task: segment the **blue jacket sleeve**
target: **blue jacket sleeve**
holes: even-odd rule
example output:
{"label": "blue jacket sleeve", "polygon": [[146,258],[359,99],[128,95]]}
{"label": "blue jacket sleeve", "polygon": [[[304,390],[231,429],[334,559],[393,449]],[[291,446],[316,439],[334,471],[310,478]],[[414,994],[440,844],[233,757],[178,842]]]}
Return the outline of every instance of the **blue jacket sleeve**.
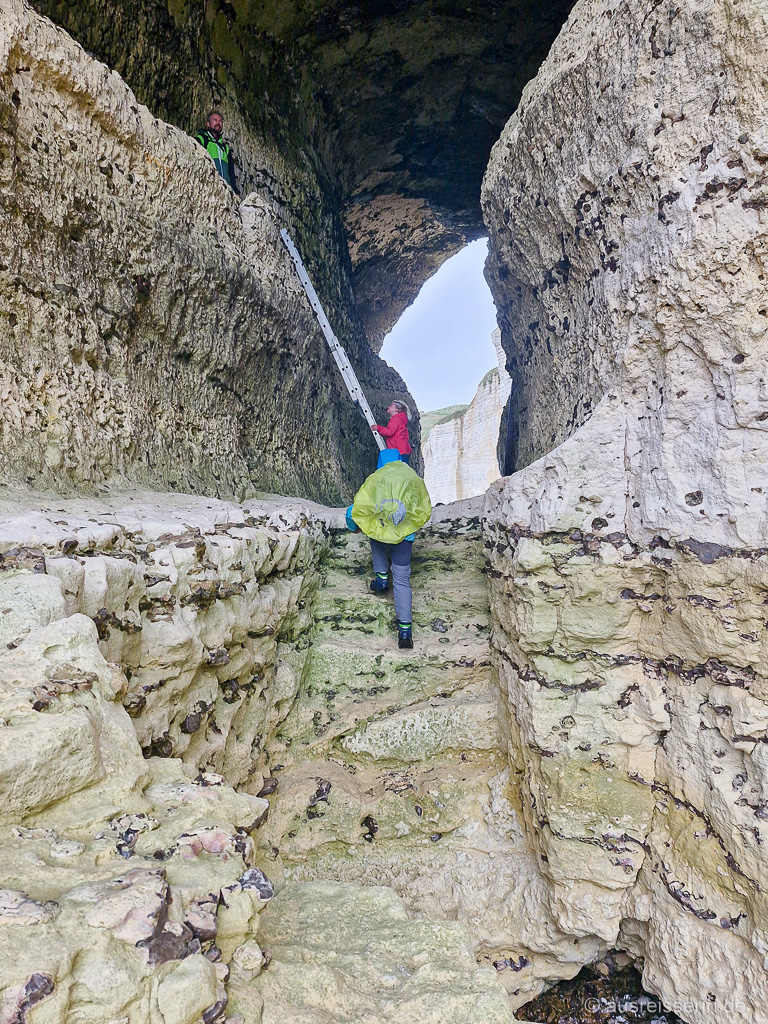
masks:
{"label": "blue jacket sleeve", "polygon": [[351,505],[347,508],[345,517],[347,526],[350,531],[355,532],[360,531],[358,526],[353,519],[351,514],[353,505]]}

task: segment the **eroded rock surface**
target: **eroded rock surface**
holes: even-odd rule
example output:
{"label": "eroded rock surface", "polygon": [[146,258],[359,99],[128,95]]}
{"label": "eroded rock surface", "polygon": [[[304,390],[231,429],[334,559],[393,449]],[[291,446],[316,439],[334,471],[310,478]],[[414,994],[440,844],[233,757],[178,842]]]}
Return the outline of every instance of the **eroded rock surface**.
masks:
{"label": "eroded rock surface", "polygon": [[4,223],[0,248],[0,466],[5,480],[72,494],[94,492],[104,483],[243,497],[258,488],[340,501],[360,485],[375,450],[365,421],[349,399],[277,230],[286,224],[292,231],[374,408],[379,412],[405,387],[397,374],[371,354],[356,315],[340,249],[340,221],[327,211],[319,178],[271,161],[285,188],[278,196],[263,188],[241,204],[220,179],[198,143],[174,126],[155,119],[120,78],[21,0],[7,0],[0,18],[0,202]]}
{"label": "eroded rock surface", "polygon": [[[181,498],[18,504],[0,530],[0,926],[10,934],[0,965],[3,1019],[214,1024],[237,999],[246,1024],[273,1013],[322,1022],[323,1002],[291,970],[299,962],[351,1020],[368,1010],[344,979],[362,970],[372,1006],[395,1021],[443,1005],[504,1020],[500,982],[516,1005],[617,945],[644,962],[645,983],[671,1005],[693,1003],[697,1024],[763,1020],[766,1000],[766,728],[765,600],[768,572],[765,520],[764,267],[766,12],[753,0],[652,6],[582,0],[493,155],[484,193],[501,327],[518,388],[512,410],[518,474],[491,490],[481,526],[477,508],[449,511],[416,541],[416,649],[402,653],[393,645],[391,604],[367,591],[368,552],[360,539],[333,532],[341,517],[298,503]],[[237,209],[194,143],[141,108],[121,80],[16,0],[7,3],[0,26],[1,201],[7,209],[2,450],[9,476],[67,488],[129,478],[234,493],[260,482],[339,494],[365,462],[344,461],[350,479],[336,479],[347,449],[368,460],[351,407],[345,406],[275,233],[274,212],[290,211],[358,365],[383,385],[363,347],[343,245],[342,206],[370,271],[406,236],[440,248],[440,231],[417,194],[404,229],[394,222],[409,182],[388,177],[377,157],[339,190],[309,73],[263,117],[289,103],[308,112],[297,148],[260,150],[235,117],[245,170],[263,191]],[[229,5],[206,21],[223,88],[249,68]],[[386,941],[376,964],[364,961],[350,906]],[[121,22],[84,13],[113,49]],[[362,210],[369,202],[394,240],[383,245]],[[333,66],[334,34],[306,46]],[[290,416],[282,433],[277,395],[287,379]],[[152,61],[136,74],[145,89],[160,79]],[[192,90],[196,114],[213,93],[209,84]],[[189,44],[185,13],[175,10],[180,47]],[[293,369],[316,361],[312,387]],[[341,121],[367,126],[353,104]],[[149,52],[151,23],[135,19]],[[258,915],[284,885],[263,926]]]}
{"label": "eroded rock surface", "polygon": [[116,1020],[185,1024],[218,1018],[226,1005],[226,960],[253,929],[253,920],[265,902],[263,892],[249,884],[254,852],[251,833],[266,811],[265,800],[234,791],[220,774],[202,773],[174,758],[144,757],[130,718],[121,704],[130,686],[121,667],[104,659],[95,622],[85,615],[52,608],[45,575],[4,566],[0,576],[0,607],[3,618],[18,592],[15,583],[25,578],[26,630],[0,648],[0,814],[3,828],[0,843],[0,930],[3,934],[0,979],[2,1020]]}
{"label": "eroded rock surface", "polygon": [[[494,149],[484,183],[483,204],[492,242],[488,270],[514,385],[512,412],[517,434],[515,466],[523,467],[565,439],[580,424],[618,397],[621,408],[610,413],[618,445],[632,465],[631,500],[654,506],[656,517],[686,513],[685,496],[703,490],[704,510],[737,542],[752,544],[765,525],[760,476],[765,463],[765,399],[761,379],[768,328],[764,286],[766,173],[768,150],[765,119],[765,10],[753,0],[739,4],[688,1],[684,4],[580,3]],[[740,513],[753,527],[728,531],[727,519]],[[636,512],[633,524],[638,527],[647,512]]]}
{"label": "eroded rock surface", "polygon": [[341,215],[350,229],[354,295],[374,350],[428,275],[466,240],[484,233],[477,195],[490,149],[571,8],[573,0],[502,0],[491,7],[438,0],[409,4],[306,2],[255,5],[239,0],[213,0],[204,7],[131,0],[38,0],[36,5],[122,76],[154,114],[187,130],[199,130],[211,105],[223,107],[248,191],[254,188],[292,209],[302,228],[304,249],[314,255],[313,268],[327,288],[326,300],[338,301],[338,281],[349,282]]}
{"label": "eroded rock surface", "polygon": [[[73,615],[87,615],[96,626],[101,653],[124,671],[127,681],[119,694],[145,756],[178,757],[200,770],[223,774],[230,783],[258,792],[261,787],[262,741],[291,706],[300,682],[307,644],[301,639],[311,623],[309,607],[317,587],[316,564],[326,544],[327,525],[335,514],[310,503],[263,501],[240,506],[210,499],[138,493],[114,500],[41,502],[36,507],[8,502],[0,505],[0,566],[4,595],[0,626],[0,641],[17,645],[31,629]],[[40,691],[39,702],[48,701],[47,691]]]}
{"label": "eroded rock surface", "polygon": [[523,790],[522,806],[553,911],[563,931],[621,946],[644,961],[644,983],[687,1019],[752,1021],[765,1018],[766,890],[763,753],[768,714],[764,603],[768,569],[764,469],[768,458],[762,378],[766,341],[764,248],[766,13],[755,3],[611,4],[580,2],[494,152],[484,186],[484,206],[491,231],[492,284],[515,383],[512,412],[517,424],[517,464],[523,466],[559,440],[561,445],[490,491],[486,512],[494,647],[509,718],[509,750]]}
{"label": "eroded rock surface", "polygon": [[[552,928],[508,773],[488,644],[489,620],[476,505],[457,506],[421,536],[415,561],[417,649],[400,653],[394,642],[392,602],[369,593],[367,543],[346,533],[340,511],[276,500],[237,505],[210,499],[148,493],[90,501],[6,499],[0,509],[0,814],[6,827],[0,840],[0,926],[12,934],[14,955],[0,957],[0,998],[8,1021],[40,1002],[49,1018],[185,1024],[223,1020],[325,1022],[331,1012],[353,1024],[367,1019],[508,1024],[513,1006],[541,989],[544,978],[568,977],[578,969],[565,938],[551,967]],[[261,926],[258,915],[280,889],[280,910]]]}

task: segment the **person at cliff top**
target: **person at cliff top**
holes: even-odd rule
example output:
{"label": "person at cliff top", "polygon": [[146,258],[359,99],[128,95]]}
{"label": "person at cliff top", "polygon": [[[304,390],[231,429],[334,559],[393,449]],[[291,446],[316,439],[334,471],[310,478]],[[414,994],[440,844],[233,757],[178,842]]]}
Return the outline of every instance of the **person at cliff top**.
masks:
{"label": "person at cliff top", "polygon": [[375,577],[370,584],[370,590],[377,595],[388,591],[390,562],[391,566],[399,648],[412,648],[412,593],[410,584],[412,548],[416,530],[422,527],[429,519],[432,509],[429,495],[421,478],[401,460],[398,450],[388,449],[380,453],[376,471],[366,479],[346,513],[347,526],[353,532],[361,531],[369,537]]}
{"label": "person at cliff top", "polygon": [[386,411],[390,418],[386,426],[376,424],[371,427],[372,431],[377,432],[387,441],[387,448],[397,450],[400,454],[402,461],[409,465],[412,449],[410,445],[408,427],[411,417],[410,411],[406,403],[395,399],[388,407]]}
{"label": "person at cliff top", "polygon": [[209,115],[206,122],[206,128],[196,134],[195,138],[201,144],[213,161],[216,168],[221,177],[227,182],[236,194],[239,194],[235,176],[233,156],[230,144],[222,140],[223,128],[223,119],[221,113],[213,110]]}

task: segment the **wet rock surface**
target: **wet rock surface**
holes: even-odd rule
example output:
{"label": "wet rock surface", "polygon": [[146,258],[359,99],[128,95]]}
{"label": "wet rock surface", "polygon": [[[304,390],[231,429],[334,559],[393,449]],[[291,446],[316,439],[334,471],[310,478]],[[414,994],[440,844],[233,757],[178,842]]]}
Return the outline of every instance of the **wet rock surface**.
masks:
{"label": "wet rock surface", "polygon": [[257,835],[260,864],[291,886],[322,880],[391,888],[422,923],[461,921],[478,964],[492,965],[514,1008],[543,989],[545,982],[576,974],[581,956],[599,948],[590,938],[575,950],[572,939],[557,938],[533,852],[523,833],[518,781],[509,772],[495,673],[489,655],[489,610],[477,502],[441,508],[434,524],[418,533],[413,551],[414,650],[397,649],[391,594],[374,595],[367,589],[371,571],[368,541],[349,534],[336,534],[322,565],[322,582],[314,605],[309,658],[295,705],[265,746],[268,764],[279,784],[270,796],[270,816]]}
{"label": "wet rock surface", "polygon": [[[342,513],[304,503],[252,502],[242,506],[186,496],[135,494],[121,500],[2,503],[0,621],[4,628],[0,658],[0,813],[9,831],[0,842],[0,927],[14,930],[14,957],[0,957],[0,987],[13,1013],[44,999],[61,1020],[76,1014],[106,1024],[119,1012],[164,1024],[217,1020],[282,1021],[290,1010],[320,1023],[322,1004],[355,1024],[367,1008],[382,1020],[511,1022],[508,980],[519,1002],[553,972],[535,950],[548,948],[542,921],[509,946],[509,925],[530,901],[534,866],[520,834],[500,735],[488,643],[488,609],[477,518],[445,518],[423,533],[415,561],[415,651],[400,652],[395,644],[392,601],[369,593],[367,544],[339,529]],[[287,909],[274,927],[258,920],[274,897]],[[220,687],[222,672],[228,683],[218,698],[201,696],[201,685]],[[140,1015],[150,993],[160,1017]],[[260,685],[239,687],[237,671]],[[509,890],[503,907],[496,907],[499,888]],[[167,626],[162,645],[153,628]]]}
{"label": "wet rock surface", "polygon": [[259,918],[259,937],[271,952],[271,960],[254,983],[233,973],[230,1009],[247,1021],[259,1008],[261,1024],[280,1024],[288,1020],[300,1020],[304,1024],[323,1024],[331,1020],[340,1024],[354,1024],[365,1020],[406,1024],[512,1024],[513,1018],[505,991],[489,965],[477,966],[465,929],[457,923],[411,920],[402,903],[390,888],[329,882],[289,883]]}
{"label": "wet rock surface", "polygon": [[[643,990],[640,973],[631,966],[621,966],[620,957],[618,965],[614,959],[587,967],[572,982],[563,982],[519,1010],[517,1020],[537,1022],[541,1024],[636,1024],[681,1024],[681,1018],[663,1006],[659,999]],[[695,1009],[691,1006],[688,1010],[691,1019],[695,1019]]]}

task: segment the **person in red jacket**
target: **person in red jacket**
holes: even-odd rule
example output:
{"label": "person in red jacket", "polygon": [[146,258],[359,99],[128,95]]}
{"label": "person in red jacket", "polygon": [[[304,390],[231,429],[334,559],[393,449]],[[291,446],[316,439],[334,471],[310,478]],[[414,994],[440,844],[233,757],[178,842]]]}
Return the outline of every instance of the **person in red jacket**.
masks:
{"label": "person in red jacket", "polygon": [[409,465],[412,449],[409,442],[409,434],[408,427],[411,417],[410,411],[406,403],[395,399],[386,410],[389,420],[388,424],[384,426],[378,424],[371,427],[374,432],[378,432],[386,440],[388,449],[395,449],[399,451],[402,461]]}

